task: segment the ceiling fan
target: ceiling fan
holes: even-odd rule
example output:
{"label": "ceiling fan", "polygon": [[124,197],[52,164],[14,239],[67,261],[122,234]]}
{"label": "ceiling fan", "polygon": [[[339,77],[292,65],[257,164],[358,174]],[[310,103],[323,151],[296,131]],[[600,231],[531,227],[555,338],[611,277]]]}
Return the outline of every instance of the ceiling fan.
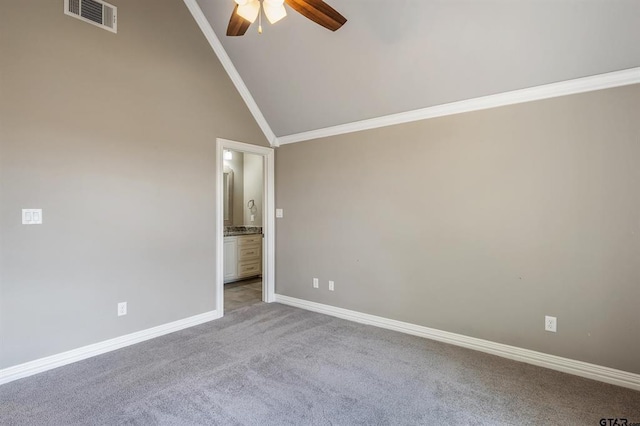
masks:
{"label": "ceiling fan", "polygon": [[[322,0],[235,0],[236,4],[231,16],[227,30],[226,36],[243,36],[249,27],[257,18],[261,21],[262,14],[260,13],[262,9],[269,22],[273,24],[286,16],[286,11],[284,3],[307,18],[320,25],[332,31],[339,29],[347,20],[338,12]],[[261,22],[259,23],[258,33],[262,32]]]}

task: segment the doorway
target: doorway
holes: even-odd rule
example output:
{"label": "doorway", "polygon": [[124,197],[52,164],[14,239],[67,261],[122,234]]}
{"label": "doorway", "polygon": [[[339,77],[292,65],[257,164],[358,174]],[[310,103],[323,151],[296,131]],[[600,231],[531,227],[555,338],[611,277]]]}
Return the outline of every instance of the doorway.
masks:
{"label": "doorway", "polygon": [[[220,318],[225,312],[225,292],[227,296],[228,308],[241,306],[247,297],[261,297],[262,301],[269,303],[274,300],[275,286],[275,243],[274,236],[275,220],[274,197],[274,149],[218,138],[216,144],[216,236],[216,309]],[[240,177],[238,162],[233,163],[233,153],[241,159],[245,156],[260,167],[262,180],[260,187],[247,187],[248,196],[239,196],[238,181],[243,181],[244,171]],[[258,167],[253,166],[254,175]],[[235,215],[237,222],[232,221]],[[234,226],[242,221],[242,225]],[[225,152],[228,158],[225,162]]]}

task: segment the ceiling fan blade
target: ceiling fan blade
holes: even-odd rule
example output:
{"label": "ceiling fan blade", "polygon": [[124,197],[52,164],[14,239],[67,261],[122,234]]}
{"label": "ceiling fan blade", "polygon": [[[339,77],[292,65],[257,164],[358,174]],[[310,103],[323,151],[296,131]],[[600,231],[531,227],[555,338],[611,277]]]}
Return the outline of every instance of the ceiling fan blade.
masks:
{"label": "ceiling fan blade", "polygon": [[286,4],[307,18],[324,27],[332,31],[338,30],[347,20],[346,18],[322,0],[285,0]]}
{"label": "ceiling fan blade", "polygon": [[228,36],[240,36],[244,35],[251,24],[251,22],[245,19],[237,14],[238,5],[236,4],[231,16],[228,26],[226,34]]}

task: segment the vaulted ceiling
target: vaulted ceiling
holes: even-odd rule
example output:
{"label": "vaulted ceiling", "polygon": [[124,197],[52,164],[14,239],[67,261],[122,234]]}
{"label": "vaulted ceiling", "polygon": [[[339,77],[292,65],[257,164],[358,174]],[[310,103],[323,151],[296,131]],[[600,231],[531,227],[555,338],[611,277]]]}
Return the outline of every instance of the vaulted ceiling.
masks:
{"label": "vaulted ceiling", "polygon": [[225,32],[234,5],[234,0],[196,0],[199,6],[271,129],[279,137],[331,126],[483,96],[640,66],[640,0],[326,0],[349,21],[335,33],[322,28],[287,7],[288,17],[273,25],[263,22],[264,32],[259,36],[256,22],[243,37],[226,37]]}

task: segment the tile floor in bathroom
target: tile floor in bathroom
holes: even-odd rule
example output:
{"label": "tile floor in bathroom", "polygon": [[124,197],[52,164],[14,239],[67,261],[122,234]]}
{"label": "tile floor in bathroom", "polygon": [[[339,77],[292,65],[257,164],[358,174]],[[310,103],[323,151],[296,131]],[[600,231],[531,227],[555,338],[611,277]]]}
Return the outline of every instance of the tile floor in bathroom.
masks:
{"label": "tile floor in bathroom", "polygon": [[238,308],[262,302],[262,278],[258,277],[245,280],[224,285],[224,311],[227,313]]}

